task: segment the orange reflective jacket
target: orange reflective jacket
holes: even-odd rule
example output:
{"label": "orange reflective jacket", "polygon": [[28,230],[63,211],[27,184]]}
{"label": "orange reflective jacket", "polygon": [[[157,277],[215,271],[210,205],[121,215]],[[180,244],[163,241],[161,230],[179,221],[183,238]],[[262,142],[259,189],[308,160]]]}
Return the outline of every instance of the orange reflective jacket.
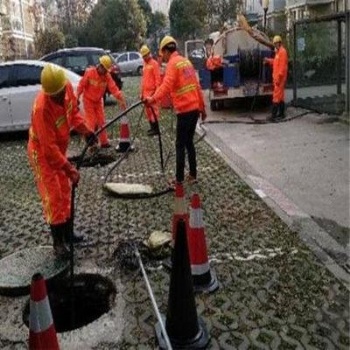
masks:
{"label": "orange reflective jacket", "polygon": [[276,51],[275,56],[273,59],[269,59],[267,60],[269,64],[273,67],[273,80],[274,84],[282,84],[286,81],[287,77],[288,69],[288,57],[286,49],[282,46],[277,50]]}
{"label": "orange reflective jacket", "polygon": [[203,96],[194,67],[188,59],[182,56],[177,52],[171,53],[171,55],[167,65],[164,78],[162,83],[153,96],[156,102],[160,102],[167,94],[170,94],[175,111],[178,114],[195,110],[204,111],[205,109]]}
{"label": "orange reflective jacket", "polygon": [[100,102],[105,92],[107,87],[110,93],[118,100],[122,99],[122,94],[109,73],[105,75],[100,75],[97,70],[97,67],[91,67],[86,69],[85,73],[82,79],[80,80],[77,91],[78,99],[82,93],[85,98],[94,102]]}
{"label": "orange reflective jacket", "polygon": [[29,147],[37,151],[39,158],[46,162],[55,169],[59,169],[67,162],[66,153],[68,145],[70,129],[73,128],[79,132],[84,133],[88,131],[84,123],[84,119],[80,114],[77,105],[77,100],[72,87],[71,83],[67,83],[65,97],[63,107],[57,104],[47,95],[40,91],[34,101],[31,116],[31,125],[29,131]]}
{"label": "orange reflective jacket", "polygon": [[144,61],[143,70],[143,74],[141,84],[141,95],[146,97],[153,94],[160,85],[161,84],[160,67],[158,63],[155,59],[152,58],[147,61]]}
{"label": "orange reflective jacket", "polygon": [[208,58],[206,62],[206,68],[209,70],[214,70],[222,67],[222,60],[220,56],[216,55]]}

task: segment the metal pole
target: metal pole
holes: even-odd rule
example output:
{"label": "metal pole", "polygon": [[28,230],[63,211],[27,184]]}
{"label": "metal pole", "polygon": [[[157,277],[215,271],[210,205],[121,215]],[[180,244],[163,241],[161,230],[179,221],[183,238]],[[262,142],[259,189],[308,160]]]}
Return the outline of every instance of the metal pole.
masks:
{"label": "metal pole", "polygon": [[341,67],[342,63],[342,21],[338,20],[337,23],[337,95],[339,95],[343,92],[341,91],[342,86],[341,71],[342,71]]}
{"label": "metal pole", "polygon": [[159,322],[162,333],[168,350],[172,350],[172,346],[165,328],[163,320],[158,308],[153,292],[151,287],[145,270],[142,261],[140,254],[137,248],[135,248],[135,254],[138,260],[142,273],[143,277],[145,281],[148,292],[157,318]]}
{"label": "metal pole", "polygon": [[345,23],[346,29],[345,39],[346,57],[345,61],[346,63],[346,96],[345,101],[346,103],[345,110],[349,119],[350,115],[350,14],[349,10],[346,14],[346,19]]}
{"label": "metal pole", "polygon": [[296,28],[296,24],[294,21],[293,26],[293,100],[292,102],[294,106],[296,105],[297,95],[297,76],[296,71],[297,67],[296,66],[297,56],[296,51],[297,53],[297,45]]}
{"label": "metal pole", "polygon": [[269,9],[265,8],[264,9],[264,31],[266,34],[266,26],[267,14],[267,10]]}

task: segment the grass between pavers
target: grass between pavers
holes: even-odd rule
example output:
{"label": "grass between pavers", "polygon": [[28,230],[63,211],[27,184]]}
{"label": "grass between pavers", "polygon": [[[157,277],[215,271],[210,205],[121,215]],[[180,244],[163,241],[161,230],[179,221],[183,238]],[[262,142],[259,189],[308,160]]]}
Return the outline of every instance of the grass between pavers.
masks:
{"label": "grass between pavers", "polygon": [[[212,338],[209,348],[223,348],[228,345],[235,346],[246,340],[250,348],[280,343],[280,349],[293,348],[293,342],[303,342],[321,349],[326,347],[326,340],[332,342],[336,348],[347,347],[349,343],[348,329],[349,323],[348,293],[316,258],[303,243],[232,170],[216,152],[204,141],[196,143],[198,158],[199,185],[185,188],[187,202],[194,191],[199,193],[203,205],[208,251],[220,283],[220,289],[212,295],[200,295],[196,297],[198,313],[204,317]],[[165,188],[167,178],[174,175],[175,162],[174,151],[174,116],[171,111],[162,111],[161,125],[164,155],[168,158],[164,175],[160,173],[158,139],[145,136],[148,125],[140,107],[129,114],[131,137],[135,137],[136,150],[105,178],[107,173],[113,166],[80,169],[82,177],[77,193],[76,227],[93,237],[97,247],[77,251],[78,265],[90,260],[101,266],[115,266],[113,251],[120,240],[128,239],[143,240],[154,230],[170,230],[173,205],[173,194],[146,200],[123,200],[107,197],[102,190],[103,181],[139,182],[152,185],[156,191]],[[0,204],[2,211],[0,249],[2,256],[9,255],[11,251],[49,242],[49,236],[37,234],[47,229],[41,217],[41,208],[26,159],[24,140],[0,143],[2,180],[0,186],[1,193],[5,194]],[[141,275],[123,270],[120,276],[125,287],[122,294],[126,301],[124,337],[120,349],[129,349],[143,347],[152,348],[154,343],[153,327],[156,321]],[[169,282],[169,274],[163,270],[153,270],[148,274],[161,311],[166,314]],[[125,79],[125,91],[128,100],[136,101],[138,95],[137,78]],[[118,125],[114,124],[108,131],[115,146],[118,142]],[[74,136],[70,149],[77,151],[83,147],[78,138]],[[118,110],[116,106],[107,106],[106,112],[109,119],[115,116]]]}

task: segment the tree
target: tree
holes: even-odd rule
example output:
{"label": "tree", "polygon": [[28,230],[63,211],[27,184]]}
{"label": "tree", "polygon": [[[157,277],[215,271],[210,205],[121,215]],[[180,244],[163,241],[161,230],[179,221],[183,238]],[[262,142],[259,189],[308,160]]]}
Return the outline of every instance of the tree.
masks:
{"label": "tree", "polygon": [[148,1],[146,0],[138,0],[138,2],[139,6],[142,11],[145,18],[147,29],[147,37],[149,34],[149,28],[152,23],[153,18],[152,17],[152,9]]}
{"label": "tree", "polygon": [[157,11],[155,11],[151,16],[151,21],[148,28],[148,36],[152,35],[158,32],[162,29],[166,27],[167,23],[167,18],[165,14],[161,12]]}
{"label": "tree", "polygon": [[46,54],[64,47],[65,41],[64,34],[56,28],[50,28],[52,29],[41,30],[37,32],[34,38],[35,49],[35,53],[36,57],[40,57]]}
{"label": "tree", "polygon": [[206,0],[206,11],[207,15],[206,18],[207,28],[208,32],[212,32],[218,30],[222,27],[225,22],[229,22],[235,20],[236,18],[237,0]]}
{"label": "tree", "polygon": [[116,51],[121,50],[138,49],[143,40],[142,39],[146,33],[146,20],[140,7],[137,0],[100,0],[92,11],[88,19],[84,32],[84,37],[80,38],[84,44],[93,45],[110,49]]}
{"label": "tree", "polygon": [[203,32],[204,22],[207,15],[206,5],[208,0],[194,0],[190,1],[182,0],[173,0],[170,7],[169,14],[171,34],[183,40],[199,37]]}

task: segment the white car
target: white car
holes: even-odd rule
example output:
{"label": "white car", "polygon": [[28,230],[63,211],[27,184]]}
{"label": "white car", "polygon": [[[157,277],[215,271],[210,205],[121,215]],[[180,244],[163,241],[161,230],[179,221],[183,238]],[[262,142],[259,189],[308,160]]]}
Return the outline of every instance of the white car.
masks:
{"label": "white car", "polygon": [[[48,62],[33,60],[19,60],[17,61],[11,61],[0,63],[0,133],[18,131],[28,130],[30,125],[30,116],[33,102],[36,95],[41,90],[40,77],[42,69]],[[82,77],[64,68],[60,67],[64,70],[67,77],[71,82],[76,92],[79,81]]]}
{"label": "white car", "polygon": [[115,61],[119,67],[122,74],[125,74],[142,75],[143,64],[144,62],[142,57],[140,53],[135,51],[130,51],[132,52],[124,52],[119,55],[115,60]]}

